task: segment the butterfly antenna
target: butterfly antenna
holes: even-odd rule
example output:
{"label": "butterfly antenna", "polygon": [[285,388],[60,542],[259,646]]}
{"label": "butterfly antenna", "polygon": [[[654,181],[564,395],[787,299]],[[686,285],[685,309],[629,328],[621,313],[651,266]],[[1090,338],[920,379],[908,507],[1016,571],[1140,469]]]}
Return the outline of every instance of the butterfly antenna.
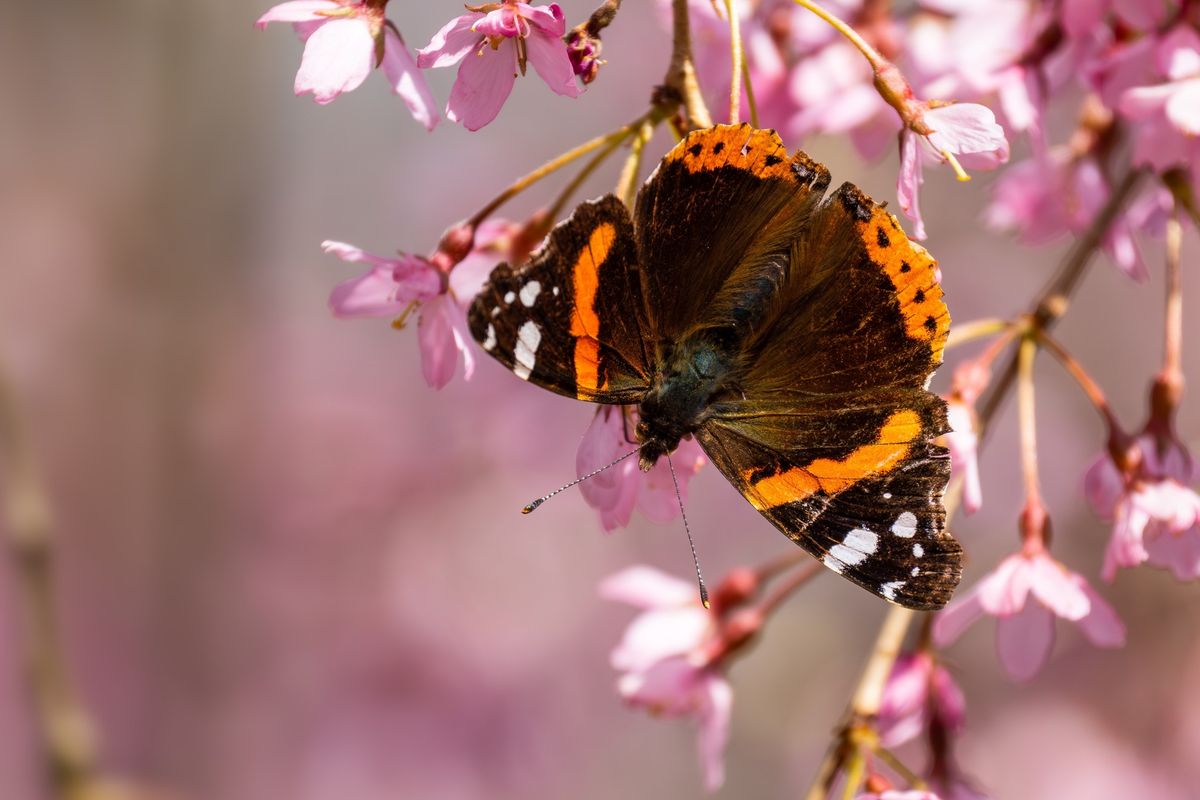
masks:
{"label": "butterfly antenna", "polygon": [[546,501],[558,494],[587,480],[616,465],[631,456],[639,452],[638,448],[631,451],[619,457],[610,463],[576,479],[565,485],[527,504],[522,510],[521,514],[529,514],[535,510]]}
{"label": "butterfly antenna", "polygon": [[668,453],[667,458],[682,519],[693,559],[701,600],[705,609],[709,608],[710,604],[707,589],[702,574],[694,542],[687,519],[675,469]]}

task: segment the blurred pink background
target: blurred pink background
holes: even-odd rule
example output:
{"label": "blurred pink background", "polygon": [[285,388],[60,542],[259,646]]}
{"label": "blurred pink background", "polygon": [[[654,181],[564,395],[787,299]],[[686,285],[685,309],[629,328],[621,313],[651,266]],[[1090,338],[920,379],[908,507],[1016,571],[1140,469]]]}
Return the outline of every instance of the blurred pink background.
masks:
{"label": "blurred pink background", "polygon": [[[317,249],[323,238],[342,239],[377,252],[431,250],[442,230],[544,159],[638,115],[666,63],[667,44],[650,7],[630,2],[604,37],[609,64],[583,98],[572,102],[524,79],[496,122],[474,136],[448,122],[426,135],[376,76],[324,109],[290,92],[301,46],[287,28],[252,29],[262,7],[220,0],[114,0],[108,3],[24,3],[7,8],[0,32],[0,215],[6,251],[0,276],[0,359],[17,384],[57,516],[61,622],[73,673],[100,727],[105,764],[117,773],[190,799],[255,800],[696,797],[702,793],[691,724],[656,720],[621,706],[606,657],[632,613],[596,598],[598,580],[639,561],[686,576],[691,567],[682,530],[641,520],[608,538],[574,491],[526,519],[520,505],[573,477],[575,449],[592,410],[518,381],[484,356],[476,378],[433,393],[421,382],[414,331],[392,332],[385,322],[334,322],[325,309],[328,288],[353,270]],[[979,625],[948,653],[968,696],[969,729],[959,751],[963,766],[997,798],[1196,797],[1200,787],[1200,594],[1162,572],[1140,568],[1102,589],[1130,627],[1125,649],[1097,652],[1064,624],[1051,665],[1028,686],[1009,684],[995,662],[990,623]],[[823,576],[780,612],[755,650],[734,666],[735,705],[725,798],[786,798],[803,793],[845,704],[886,607],[850,583]],[[939,171],[925,184],[926,219],[956,321],[1021,311],[1067,248],[1026,249],[984,231],[978,221],[992,177],[961,186]],[[1161,347],[1161,246],[1149,245],[1152,282],[1139,288],[1099,258],[1059,334],[1107,390],[1125,423],[1138,426]],[[1102,444],[1099,421],[1067,377],[1044,359],[1039,363],[1039,435],[1059,557],[1095,579],[1108,531],[1081,502],[1081,473]],[[0,567],[0,798],[43,798],[46,792],[19,650],[20,615],[9,562]],[[711,467],[694,479],[688,511],[709,580],[790,547]],[[967,586],[1015,546],[1020,486],[1011,406],[985,451],[983,512],[953,527],[970,552]],[[894,203],[895,156],[866,169],[842,140],[804,143],[834,174]],[[1195,236],[1185,239],[1185,366],[1194,380],[1200,373]],[[391,8],[411,47],[420,47],[460,6],[431,2]],[[1182,438],[1200,451],[1200,417],[1193,394],[1180,421]],[[554,196],[561,177],[508,209],[516,217]],[[616,165],[600,171],[581,197],[609,190]],[[447,97],[453,70],[429,73],[436,94]],[[589,3],[567,0],[569,25],[590,11]]]}

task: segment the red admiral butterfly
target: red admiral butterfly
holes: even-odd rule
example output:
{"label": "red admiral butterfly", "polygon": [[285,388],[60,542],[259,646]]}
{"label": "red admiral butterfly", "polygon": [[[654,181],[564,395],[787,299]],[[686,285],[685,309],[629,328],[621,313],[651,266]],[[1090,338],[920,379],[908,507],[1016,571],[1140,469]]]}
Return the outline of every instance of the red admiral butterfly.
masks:
{"label": "red admiral butterfly", "polygon": [[825,196],[831,175],[801,151],[790,157],[777,133],[741,125],[692,132],[669,153],[639,192],[633,216],[614,195],[580,205],[525,267],[498,266],[469,311],[470,329],[483,348],[521,378],[560,394],[596,403],[638,405],[639,462],[644,470],[675,449],[682,437],[693,435],[726,478],[775,526],[834,571],[890,601],[915,609],[943,607],[961,577],[961,548],[946,530],[942,497],[950,471],[947,451],[933,441],[948,430],[945,403],[925,388],[943,353],[950,322],[931,255],[904,235],[896,219],[850,183]]}

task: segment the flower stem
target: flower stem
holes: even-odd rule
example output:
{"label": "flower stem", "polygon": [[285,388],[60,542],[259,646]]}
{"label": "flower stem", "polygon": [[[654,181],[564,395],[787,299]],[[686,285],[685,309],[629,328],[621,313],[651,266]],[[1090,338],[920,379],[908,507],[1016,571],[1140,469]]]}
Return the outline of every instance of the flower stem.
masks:
{"label": "flower stem", "polygon": [[1170,399],[1177,405],[1183,382],[1182,359],[1182,330],[1183,310],[1181,262],[1182,228],[1178,203],[1167,222],[1166,237],[1166,299],[1164,319],[1164,360],[1159,380],[1168,386],[1174,395]]}
{"label": "flower stem", "polygon": [[37,476],[34,460],[12,386],[0,373],[0,456],[7,486],[4,510],[10,550],[16,567],[19,599],[24,618],[23,645],[26,667],[32,690],[34,708],[40,727],[48,773],[60,798],[74,797],[95,787],[98,780],[96,739],[91,719],[79,700],[69,676],[57,626],[53,568],[52,519],[48,500]]}
{"label": "flower stem", "polygon": [[641,125],[619,137],[613,138],[604,145],[579,171],[561,191],[547,211],[548,218],[556,221],[560,216],[562,211],[572,196],[594,171],[619,147],[624,143],[629,136],[636,135],[641,129]]}
{"label": "flower stem", "polygon": [[1022,469],[1025,484],[1026,502],[1031,505],[1040,505],[1041,499],[1038,472],[1038,456],[1036,436],[1035,395],[1033,368],[1037,350],[1037,341],[1032,335],[1022,337],[1018,350],[1018,374],[1017,381],[1018,413]]}
{"label": "flower stem", "polygon": [[1065,347],[1047,332],[1043,330],[1036,333],[1039,344],[1051,353],[1074,379],[1102,417],[1111,432],[1119,430],[1120,426],[1114,415],[1103,391],[1082,366],[1065,348]]}
{"label": "flower stem", "polygon": [[558,156],[520,178],[504,190],[473,215],[465,225],[478,226],[499,208],[533,184],[550,175],[579,158],[614,142],[620,142],[627,136],[641,127],[646,120],[658,117],[662,113],[658,108],[645,113],[636,120],[614,131],[594,138]]}
{"label": "flower stem", "polygon": [[761,604],[759,610],[764,618],[777,609],[783,601],[823,570],[823,565],[815,560],[809,560],[809,562],[792,572],[788,579],[773,590]]}
{"label": "flower stem", "polygon": [[887,63],[887,60],[847,23],[811,0],[793,0],[796,4],[810,11],[826,22],[853,44],[871,64],[873,68],[877,68]]}
{"label": "flower stem", "polygon": [[731,81],[729,103],[730,101],[728,123],[736,125],[740,120],[740,109],[741,101],[740,92],[745,64],[742,39],[740,29],[740,20],[734,6],[733,0],[725,0],[725,7],[728,18],[731,42]]}
{"label": "flower stem", "polygon": [[755,128],[760,128],[757,105],[753,88],[753,84],[750,73],[747,61],[743,57],[742,66],[742,74],[751,124]]}
{"label": "flower stem", "polygon": [[615,193],[631,211],[634,207],[639,181],[639,175],[643,156],[646,145],[652,137],[655,125],[651,120],[646,120],[634,134],[631,143],[631,150],[622,167],[615,189]]}
{"label": "flower stem", "polygon": [[987,319],[976,320],[953,327],[950,333],[945,346],[948,349],[979,339],[997,335],[1014,327],[1011,321],[998,318],[991,318]]}
{"label": "flower stem", "polygon": [[688,0],[672,0],[672,55],[663,84],[676,90],[682,98],[687,115],[687,124],[694,128],[707,128],[712,126],[712,120],[699,86],[695,71],[690,38],[690,26]]}

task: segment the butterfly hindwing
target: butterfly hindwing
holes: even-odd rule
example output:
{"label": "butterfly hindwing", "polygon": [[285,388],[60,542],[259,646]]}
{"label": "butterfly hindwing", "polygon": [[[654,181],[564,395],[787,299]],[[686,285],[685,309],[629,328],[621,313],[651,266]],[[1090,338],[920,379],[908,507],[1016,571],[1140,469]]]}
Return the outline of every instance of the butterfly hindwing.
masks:
{"label": "butterfly hindwing", "polygon": [[634,234],[628,210],[612,195],[580,205],[570,217],[553,229],[544,245],[525,266],[499,265],[468,310],[469,330],[482,347],[519,377],[563,395],[601,403],[636,403],[647,390],[650,368],[646,347],[647,335],[641,313],[641,282],[638,275]]}
{"label": "butterfly hindwing", "polygon": [[717,417],[701,429],[697,436],[714,463],[765,518],[830,568],[885,599],[919,610],[942,607],[961,577],[961,548],[946,531],[942,494],[949,476],[948,454],[931,440],[946,430],[944,405],[935,397],[920,399],[902,395],[879,407],[847,409],[840,413],[788,413],[780,408],[760,409],[761,416]]}
{"label": "butterfly hindwing", "polygon": [[950,473],[947,453],[934,440],[947,431],[944,401],[923,388],[940,361],[949,320],[936,277],[936,264],[922,248],[909,242],[893,216],[848,184],[835,192],[810,215],[807,229],[788,247],[786,276],[763,323],[740,342],[742,371],[735,378],[736,389],[713,401],[698,436],[715,463],[753,505],[778,528],[834,570],[886,599],[914,608],[937,608],[945,603],[960,577],[961,548],[946,531],[942,495]]}

